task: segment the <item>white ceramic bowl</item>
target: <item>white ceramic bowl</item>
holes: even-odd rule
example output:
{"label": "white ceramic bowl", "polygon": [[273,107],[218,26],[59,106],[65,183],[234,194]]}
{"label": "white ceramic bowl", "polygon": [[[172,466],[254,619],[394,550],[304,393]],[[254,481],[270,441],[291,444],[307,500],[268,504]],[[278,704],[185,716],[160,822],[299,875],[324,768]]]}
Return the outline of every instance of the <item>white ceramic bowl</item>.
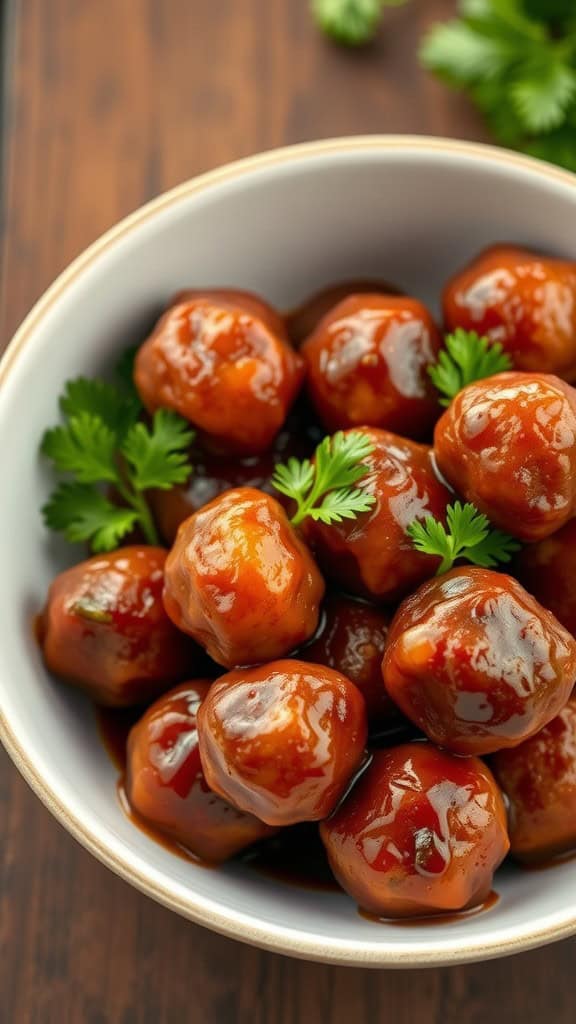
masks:
{"label": "white ceramic bowl", "polygon": [[70,554],[46,536],[38,513],[50,483],[38,456],[38,437],[57,415],[57,398],[67,377],[100,371],[128,343],[140,338],[152,315],[173,292],[186,286],[229,285],[256,290],[281,307],[290,307],[317,287],[337,279],[381,275],[435,306],[443,280],[482,246],[498,240],[513,240],[575,258],[576,178],[549,166],[487,147],[423,138],[374,137],[327,141],[274,152],[226,167],[187,183],[139,210],[91,247],[54,284],[29,315],[5,355],[0,372],[0,428],[4,498],[0,510],[0,723],[2,739],[18,768],[50,810],[80,842],[117,873],[154,898],[195,921],[240,940],[304,958],[356,965],[407,966],[460,962],[508,954],[576,933],[576,860],[536,874],[507,868],[496,879],[499,903],[487,913],[443,925],[403,927],[372,923],[360,917],[352,900],[342,894],[304,891],[261,877],[239,864],[209,871],[175,857],[132,825],[122,813],[115,795],[115,771],[97,735],[91,707],[46,676],[33,637],[30,618],[41,605],[47,585]]}

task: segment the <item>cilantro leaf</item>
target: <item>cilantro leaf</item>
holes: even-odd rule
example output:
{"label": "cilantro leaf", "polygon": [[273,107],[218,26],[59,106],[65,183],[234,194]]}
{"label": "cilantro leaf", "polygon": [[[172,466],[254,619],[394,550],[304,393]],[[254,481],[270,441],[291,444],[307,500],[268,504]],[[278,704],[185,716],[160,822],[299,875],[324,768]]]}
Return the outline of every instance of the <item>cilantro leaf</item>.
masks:
{"label": "cilantro leaf", "polygon": [[191,467],[188,458],[188,450],[195,436],[185,420],[177,414],[165,409],[160,409],[154,414],[152,428],[141,422],[131,427],[123,443],[121,450],[130,467],[131,481],[138,490],[142,491],[154,488],[168,490],[175,485],[184,483],[190,475]]}
{"label": "cilantro leaf", "polygon": [[451,569],[457,559],[462,558],[481,567],[490,568],[510,561],[513,554],[520,549],[520,544],[513,538],[502,531],[492,528],[488,518],[472,504],[456,501],[446,509],[446,526],[432,516],[425,517],[423,521],[416,521],[409,525],[406,531],[417,551],[442,558],[436,575],[441,575]]}
{"label": "cilantro leaf", "polygon": [[332,436],[325,437],[316,449],[314,461],[289,458],[288,463],[277,466],[272,481],[274,488],[297,502],[297,509],[292,519],[293,525],[298,525],[308,516],[323,523],[340,522],[346,518],[355,518],[358,513],[368,511],[377,499],[365,489],[352,487],[371,471],[365,460],[374,452],[373,443],[368,436],[359,431],[347,433],[340,431]]}
{"label": "cilantro leaf", "polygon": [[372,40],[376,34],[385,6],[400,6],[406,0],[312,0],[311,7],[314,18],[323,32],[338,43],[349,46],[359,46]]}
{"label": "cilantro leaf", "polygon": [[45,523],[51,529],[63,533],[71,543],[90,541],[93,552],[109,551],[117,547],[122,538],[134,528],[138,518],[137,511],[116,506],[93,486],[77,483],[62,483],[54,492],[42,511]]}
{"label": "cilantro leaf", "polygon": [[80,483],[91,483],[100,481],[115,482],[117,478],[117,468],[115,463],[116,435],[99,416],[82,411],[68,419],[68,424],[50,429],[45,433],[41,443],[41,452],[54,462],[56,469],[61,472],[74,474]]}
{"label": "cilantro leaf", "polygon": [[469,384],[512,368],[512,362],[500,343],[491,343],[489,339],[474,332],[458,328],[454,332],[445,336],[445,349],[440,351],[436,364],[427,369],[434,385],[441,395],[440,404],[448,406],[457,393]]}
{"label": "cilantro leaf", "polygon": [[545,67],[535,69],[530,73],[512,83],[510,90],[511,97],[519,117],[528,132],[536,134],[556,128],[564,122],[566,113],[576,96],[576,71],[559,61],[550,61]]}
{"label": "cilantro leaf", "polygon": [[[159,543],[157,530],[144,492],[152,487],[166,490],[186,480],[191,472],[188,451],[194,435],[187,422],[175,413],[162,409],[155,413],[151,427],[137,420],[143,408],[133,386],[130,369],[128,382],[115,384],[100,379],[78,378],[67,383],[59,403],[65,422],[46,431],[41,442],[41,452],[53,462],[56,471],[73,479],[58,486],[43,511],[48,528],[62,532],[72,542],[90,541],[93,551],[112,550],[137,524],[150,544]],[[111,501],[101,487],[113,488],[118,500]],[[133,353],[125,358],[126,368],[133,363]]]}

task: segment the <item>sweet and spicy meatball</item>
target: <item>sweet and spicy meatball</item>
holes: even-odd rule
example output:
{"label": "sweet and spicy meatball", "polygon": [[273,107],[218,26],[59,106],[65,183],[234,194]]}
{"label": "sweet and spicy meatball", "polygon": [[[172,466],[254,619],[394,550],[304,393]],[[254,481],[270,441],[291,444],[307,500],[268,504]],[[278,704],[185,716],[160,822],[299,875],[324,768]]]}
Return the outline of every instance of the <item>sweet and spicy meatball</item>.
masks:
{"label": "sweet and spicy meatball", "polygon": [[509,850],[505,809],[500,792],[488,768],[477,758],[462,758],[443,752],[426,742],[416,742],[374,752],[371,763],[333,816],[319,826],[333,872],[344,889],[365,909],[378,916],[395,917],[420,916],[467,909],[483,902],[491,890],[493,875]]}
{"label": "sweet and spicy meatball", "polygon": [[388,282],[380,280],[364,280],[347,280],[322,288],[306,298],[302,304],[286,315],[285,320],[287,330],[292,343],[298,348],[302,343],[316,328],[321,320],[339,303],[350,296],[368,293],[372,294],[376,293],[391,296],[401,294],[399,289]]}
{"label": "sweet and spicy meatball", "polygon": [[322,320],[301,350],[307,364],[309,392],[322,420],[329,431],[363,425],[383,428],[413,438],[426,437],[439,415],[438,401],[427,371],[434,364],[441,345],[440,337],[429,312],[420,302],[412,298],[374,294],[350,295],[332,309]]}
{"label": "sweet and spicy meatball", "polygon": [[223,862],[246,847],[271,833],[271,829],[254,817],[241,812],[209,790],[200,762],[196,719],[199,707],[209,690],[210,682],[206,680],[194,680],[182,684],[156,701],[132,729],[129,735],[125,786],[129,804],[139,817],[183,845],[199,858],[211,862]]}
{"label": "sweet and spicy meatball", "polygon": [[390,622],[390,614],[378,607],[357,599],[336,593],[328,595],[323,605],[319,629],[311,642],[300,652],[307,661],[325,665],[343,674],[355,684],[364,696],[370,725],[375,728],[400,718],[398,710],[388,695],[382,681],[381,664]]}
{"label": "sweet and spicy meatball", "polygon": [[287,654],[308,639],[316,630],[324,588],[323,580],[308,550],[295,533],[279,503],[270,496],[249,487],[225,492],[182,524],[166,563],[164,599],[166,611],[178,628],[194,637],[218,663],[228,667],[259,663]]}
{"label": "sweet and spicy meatball", "polygon": [[295,660],[281,660],[258,668],[237,670],[222,677],[213,685],[199,712],[198,721],[201,761],[209,787],[241,809],[253,814],[268,824],[280,826],[322,819],[332,811],[363,759],[367,730],[365,704],[362,695],[348,679],[331,669]]}
{"label": "sweet and spicy meatball", "polygon": [[453,330],[458,326],[487,336],[491,341],[501,343],[517,369],[554,373],[568,380],[576,379],[576,263],[544,257],[525,249],[499,245],[485,250],[466,268],[451,279],[444,290],[443,301],[445,323],[448,330]]}
{"label": "sweet and spicy meatball", "polygon": [[513,571],[526,588],[544,607],[548,608],[573,636],[576,636],[576,519],[572,519],[556,533],[534,544],[524,546],[515,558]]}
{"label": "sweet and spicy meatball", "polygon": [[558,530],[574,513],[576,502],[576,391],[557,377],[541,374],[505,372],[469,385],[459,393],[436,425],[434,440],[437,463],[443,475],[456,490],[488,516],[495,525],[523,540],[538,540]]}
{"label": "sweet and spicy meatball", "polygon": [[135,383],[143,403],[151,413],[162,406],[174,410],[189,420],[216,443],[238,452],[257,453],[267,448],[282,425],[301,384],[304,370],[301,358],[286,341],[248,307],[232,303],[225,299],[199,295],[169,308],[137,354],[135,366]]}
{"label": "sweet and spicy meatball", "polygon": [[486,569],[467,567],[454,570],[427,583],[401,605],[391,625],[382,670],[387,691],[403,712],[433,741],[458,754],[484,754],[517,745],[545,726],[564,707],[576,680],[576,642],[551,613],[540,606],[513,577]]}
{"label": "sweet and spicy meatball", "polygon": [[369,438],[374,448],[373,453],[364,460],[370,471],[362,480],[362,488],[375,497],[376,501],[368,512],[358,514],[356,518],[328,526],[310,519],[303,522],[303,532],[315,551],[323,571],[348,592],[384,601],[393,601],[403,596],[436,571],[440,561],[415,550],[406,532],[407,526],[416,519],[422,519],[429,515],[442,520],[451,495],[435,474],[431,448],[380,430],[367,428],[360,431]]}
{"label": "sweet and spicy meatball", "polygon": [[576,701],[572,700],[544,729],[521,745],[511,750],[501,751],[492,758],[492,766],[497,779],[509,802],[509,826],[512,856],[521,861],[535,861],[548,859],[576,848]]}
{"label": "sweet and spicy meatball", "polygon": [[226,288],[213,288],[209,289],[183,289],[174,295],[169,305],[171,306],[199,299],[212,301],[216,303],[224,302],[241,309],[263,322],[269,328],[272,333],[285,340],[288,335],[286,322],[277,310],[255,293],[243,290]]}
{"label": "sweet and spicy meatball", "polygon": [[131,546],[91,558],[58,575],[51,585],[40,623],[40,638],[46,665],[55,675],[86,690],[101,705],[126,706],[154,698],[201,664],[203,656],[196,646],[176,629],[165,612],[162,601],[166,550],[145,546]]}

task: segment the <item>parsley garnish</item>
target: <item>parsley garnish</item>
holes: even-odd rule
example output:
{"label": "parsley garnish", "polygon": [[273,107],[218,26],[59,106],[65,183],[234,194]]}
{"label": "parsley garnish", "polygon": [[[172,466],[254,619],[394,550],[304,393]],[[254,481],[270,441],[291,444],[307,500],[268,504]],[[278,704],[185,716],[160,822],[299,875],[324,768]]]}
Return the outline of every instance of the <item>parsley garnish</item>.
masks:
{"label": "parsley garnish", "polygon": [[[144,491],[151,488],[166,489],[185,482],[191,472],[188,450],[194,436],[186,421],[173,412],[161,408],[154,415],[150,426],[138,420],[143,409],[127,372],[129,360],[124,360],[125,364],[117,385],[98,379],[79,378],[68,382],[59,403],[65,423],[45,431],[40,450],[53,462],[56,471],[73,478],[59,484],[42,510],[45,523],[50,529],[62,532],[70,542],[89,542],[94,552],[111,551],[136,526],[140,527],[148,543],[158,544],[159,538]],[[114,503],[103,490],[103,485],[114,490],[123,503]]]}
{"label": "parsley garnish", "polygon": [[520,549],[520,544],[510,536],[502,531],[492,528],[487,516],[480,512],[473,504],[457,501],[447,507],[446,514],[447,528],[432,516],[428,516],[422,521],[416,521],[409,525],[407,532],[417,550],[423,553],[441,557],[442,561],[437,571],[437,575],[443,574],[451,569],[457,559],[463,558],[475,565],[486,568],[491,568],[510,561],[513,554]]}
{"label": "parsley garnish", "polygon": [[307,517],[328,525],[355,518],[358,513],[367,512],[375,502],[375,497],[354,485],[370,472],[370,467],[363,461],[373,453],[374,447],[369,437],[359,432],[344,433],[340,431],[331,436],[325,437],[316,449],[313,461],[306,459],[301,461],[291,457],[287,463],[277,466],[272,481],[273,487],[296,502],[297,508],[292,520],[293,525],[298,525]]}
{"label": "parsley garnish", "polygon": [[485,116],[496,138],[504,145],[521,150],[576,170],[576,148],[574,144],[576,129],[576,16],[572,0],[460,0],[460,18],[435,26],[425,39],[421,52],[423,63],[453,87],[467,92]]}
{"label": "parsley garnish", "polygon": [[312,0],[311,5],[314,18],[324,33],[340,44],[351,46],[359,46],[372,40],[376,34],[382,15],[383,8],[387,6],[399,6],[406,0]]}
{"label": "parsley garnish", "polygon": [[441,394],[440,404],[448,406],[457,393],[469,384],[512,368],[512,362],[500,343],[491,343],[487,337],[479,335],[475,332],[459,328],[445,337],[445,348],[439,354],[437,363],[429,367],[428,371],[434,385]]}

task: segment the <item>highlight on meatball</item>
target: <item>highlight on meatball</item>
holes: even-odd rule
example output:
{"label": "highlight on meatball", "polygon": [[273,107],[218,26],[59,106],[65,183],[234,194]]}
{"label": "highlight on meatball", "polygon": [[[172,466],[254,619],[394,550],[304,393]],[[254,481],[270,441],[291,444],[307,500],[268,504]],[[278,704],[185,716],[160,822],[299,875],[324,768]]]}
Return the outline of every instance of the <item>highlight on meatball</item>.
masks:
{"label": "highlight on meatball", "polygon": [[210,680],[193,680],[181,684],[155,702],[131,730],[128,742],[125,789],[129,805],[139,817],[165,835],[173,839],[202,860],[214,863],[223,862],[255,842],[271,834],[273,830],[254,817],[241,812],[212,792],[206,782],[199,757],[197,723],[198,710],[210,687]]}
{"label": "highlight on meatball", "polygon": [[183,523],[166,563],[164,601],[167,613],[178,628],[194,637],[218,664],[228,667],[261,663],[287,654],[313,635],[318,622],[320,604],[324,594],[324,582],[308,550],[296,534],[279,503],[270,496],[254,489],[241,488],[226,492]]}
{"label": "highlight on meatball", "polygon": [[367,731],[365,702],[358,689],[345,677],[329,668],[296,660],[280,660],[261,667],[234,671],[216,680],[199,711],[198,720],[201,761],[209,786],[223,798],[272,826],[281,826],[323,819],[334,809],[363,760]]}
{"label": "highlight on meatball", "polygon": [[427,583],[401,605],[391,625],[382,670],[387,691],[408,718],[438,745],[459,754],[485,754],[522,743],[554,718],[567,701],[576,680],[576,640],[512,577],[492,570],[468,567],[456,569]]}
{"label": "highlight on meatball", "polygon": [[435,471],[431,448],[374,428],[364,428],[353,431],[368,436],[374,450],[363,462],[369,467],[369,472],[362,480],[362,488],[376,499],[369,511],[359,514],[353,519],[329,525],[310,520],[303,522],[303,533],[314,551],[323,572],[345,591],[377,601],[390,602],[398,600],[434,574],[441,561],[416,551],[405,531],[409,524],[428,515],[443,521],[447,504],[451,501],[451,493],[438,477]]}
{"label": "highlight on meatball", "polygon": [[290,346],[285,337],[270,327],[270,319],[257,315],[253,302],[238,304],[208,293],[187,299],[169,308],[138,352],[135,364],[135,383],[143,403],[150,413],[161,407],[178,412],[217,444],[233,452],[258,453],[267,449],[282,426],[301,385],[304,373],[302,359]]}
{"label": "highlight on meatball", "polygon": [[344,889],[365,910],[382,917],[413,917],[465,910],[483,903],[491,891],[494,873],[509,849],[504,802],[489,768],[476,757],[461,758],[440,750],[423,741],[375,751],[368,767],[332,817],[321,823],[320,830],[333,873]]}
{"label": "highlight on meatball", "polygon": [[440,412],[437,397],[427,371],[436,361],[441,345],[440,335],[427,308],[418,300],[402,296],[379,294],[357,294],[346,297],[323,318],[301,349],[307,368],[308,389],[317,410],[328,431],[366,425],[381,428],[415,439],[427,438]]}
{"label": "highlight on meatball", "polygon": [[434,443],[437,464],[442,474],[455,490],[488,516],[494,525],[524,541],[535,541],[550,535],[564,525],[576,511],[576,390],[557,377],[534,373],[505,372],[467,386],[456,397],[436,425]]}
{"label": "highlight on meatball", "polygon": [[205,656],[190,640],[175,628],[165,611],[162,600],[166,551],[161,548],[143,545],[120,548],[108,554],[97,555],[59,574],[51,584],[40,624],[40,636],[44,659],[48,669],[58,677],[83,689],[100,705],[127,706],[152,699],[204,664]]}
{"label": "highlight on meatball", "polygon": [[533,544],[525,545],[514,559],[513,570],[514,574],[532,595],[545,607],[550,610],[568,631],[576,638],[576,519],[572,519],[557,532]]}
{"label": "highlight on meatball", "polygon": [[451,332],[457,327],[475,331],[502,345],[517,369],[555,374],[569,381],[576,379],[576,262],[542,256],[527,249],[506,245],[497,245],[484,250],[463,270],[455,274],[447,284],[443,296],[443,309],[446,329]]}
{"label": "highlight on meatball", "polygon": [[533,737],[514,749],[501,751],[494,755],[491,764],[499,784],[509,801],[509,826],[512,856],[517,860],[530,863],[547,860],[576,849],[576,700],[572,699],[549,724]]}

